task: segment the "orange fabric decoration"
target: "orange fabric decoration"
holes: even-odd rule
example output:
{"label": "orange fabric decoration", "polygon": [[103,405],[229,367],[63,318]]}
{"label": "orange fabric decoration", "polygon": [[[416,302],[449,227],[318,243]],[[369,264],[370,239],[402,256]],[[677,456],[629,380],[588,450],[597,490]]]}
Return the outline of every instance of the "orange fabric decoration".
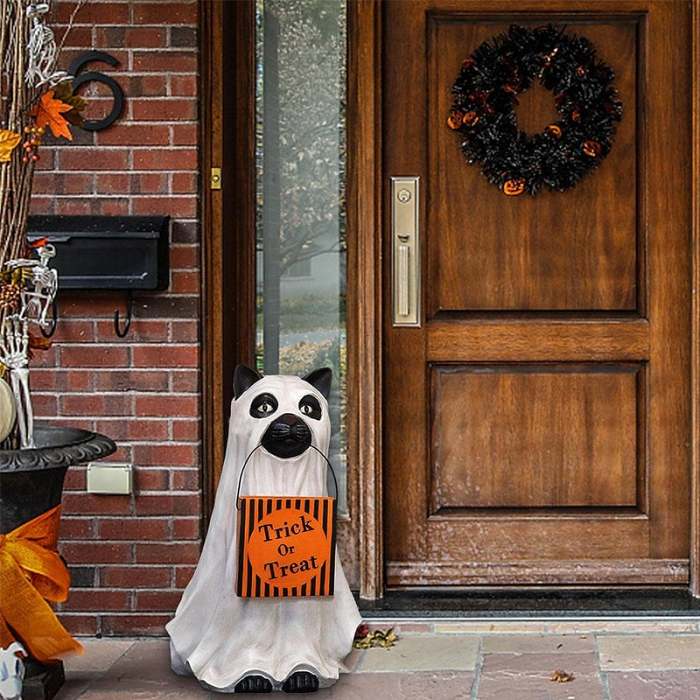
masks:
{"label": "orange fabric decoration", "polygon": [[82,653],[83,647],[64,628],[46,601],[61,602],[67,600],[70,583],[69,572],[56,550],[61,509],[58,505],[5,535],[0,535],[0,643],[5,648],[16,637],[33,657],[42,662],[53,660],[68,653]]}
{"label": "orange fabric decoration", "polygon": [[73,109],[71,105],[54,98],[54,90],[49,90],[41,96],[39,103],[37,105],[35,114],[37,127],[41,128],[48,125],[55,137],[62,136],[69,140],[74,140],[67,121],[61,114],[67,112]]}

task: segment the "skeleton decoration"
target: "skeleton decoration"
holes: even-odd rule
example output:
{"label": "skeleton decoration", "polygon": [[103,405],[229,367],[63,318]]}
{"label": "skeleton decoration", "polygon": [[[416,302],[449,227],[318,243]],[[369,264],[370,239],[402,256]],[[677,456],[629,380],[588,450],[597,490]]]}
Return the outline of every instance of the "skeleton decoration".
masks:
{"label": "skeleton decoration", "polygon": [[17,642],[12,642],[7,649],[0,649],[0,700],[21,700],[22,686],[25,673],[25,667],[22,659],[27,657],[26,651],[22,645]]}
{"label": "skeleton decoration", "polygon": [[66,71],[54,71],[56,61],[57,47],[52,29],[45,24],[44,19],[50,8],[50,2],[31,2],[26,9],[27,16],[31,21],[31,26],[27,49],[28,66],[25,75],[26,83],[31,87],[38,87],[48,84],[51,88],[64,80],[71,78]]}
{"label": "skeleton decoration", "polygon": [[280,690],[290,693],[309,692],[332,685],[346,668],[344,659],[351,651],[355,631],[361,619],[336,550],[334,596],[298,597],[242,598],[235,593],[238,561],[236,529],[236,493],[243,466],[247,462],[241,496],[323,496],[326,492],[326,463],[319,451],[327,455],[331,431],[327,399],[330,391],[331,370],[317,370],[303,379],[293,376],[261,376],[242,365],[236,369],[226,454],[211,521],[198,566],[167,629],[170,639],[172,669],[179,674],[193,674],[203,686],[222,692],[259,693]]}
{"label": "skeleton decoration", "polygon": [[42,242],[36,249],[40,261],[24,258],[7,261],[5,268],[19,286],[17,302],[5,316],[4,324],[0,329],[0,362],[9,372],[10,381],[15,398],[20,439],[22,448],[34,448],[33,429],[34,425],[33,412],[29,386],[29,361],[30,339],[29,330],[32,325],[45,329],[51,324],[47,319],[48,312],[54,302],[58,286],[58,275],[56,269],[49,269],[49,262],[55,255],[55,247]]}

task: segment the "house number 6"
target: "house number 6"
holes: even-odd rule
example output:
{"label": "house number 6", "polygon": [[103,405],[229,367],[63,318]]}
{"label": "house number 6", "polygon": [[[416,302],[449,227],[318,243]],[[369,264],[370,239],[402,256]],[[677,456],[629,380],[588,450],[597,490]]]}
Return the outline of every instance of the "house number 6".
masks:
{"label": "house number 6", "polygon": [[98,82],[109,88],[113,97],[113,104],[110,113],[101,119],[84,121],[82,128],[89,131],[100,131],[112,125],[121,115],[124,105],[124,93],[120,85],[111,77],[100,72],[92,71],[81,72],[84,66],[95,61],[106,63],[114,67],[118,66],[118,60],[105,52],[91,50],[80,55],[73,60],[68,69],[69,74],[74,76],[72,83],[74,92],[83,84],[91,82]]}

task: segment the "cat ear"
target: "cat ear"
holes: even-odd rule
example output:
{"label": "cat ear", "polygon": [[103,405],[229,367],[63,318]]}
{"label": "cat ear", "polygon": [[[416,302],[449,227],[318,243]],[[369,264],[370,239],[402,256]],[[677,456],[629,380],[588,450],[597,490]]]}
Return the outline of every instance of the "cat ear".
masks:
{"label": "cat ear", "polygon": [[315,387],[327,400],[329,399],[332,381],[332,370],[326,367],[313,371],[302,379]]}
{"label": "cat ear", "polygon": [[234,375],[234,398],[237,399],[256,382],[262,379],[261,375],[257,372],[242,364],[240,364],[235,368]]}

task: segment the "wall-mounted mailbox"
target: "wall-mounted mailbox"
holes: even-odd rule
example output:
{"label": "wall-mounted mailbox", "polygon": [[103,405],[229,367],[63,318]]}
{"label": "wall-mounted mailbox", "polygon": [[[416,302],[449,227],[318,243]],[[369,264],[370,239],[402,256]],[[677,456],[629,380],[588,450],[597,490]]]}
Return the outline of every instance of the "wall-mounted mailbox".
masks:
{"label": "wall-mounted mailbox", "polygon": [[55,246],[57,254],[52,264],[58,271],[61,289],[86,290],[166,290],[169,283],[169,216],[30,216],[28,233],[29,241],[44,237]]}

